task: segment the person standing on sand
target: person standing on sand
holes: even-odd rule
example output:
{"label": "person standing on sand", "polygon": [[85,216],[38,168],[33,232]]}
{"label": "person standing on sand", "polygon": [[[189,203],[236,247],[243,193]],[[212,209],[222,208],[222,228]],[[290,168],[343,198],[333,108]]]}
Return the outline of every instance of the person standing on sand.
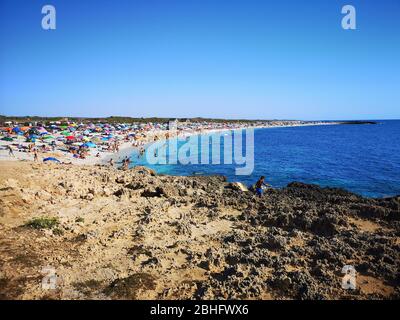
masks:
{"label": "person standing on sand", "polygon": [[109,160],[109,163],[112,168],[114,166],[114,162],[112,158]]}
{"label": "person standing on sand", "polygon": [[37,162],[39,161],[38,157],[38,153],[36,149],[34,149],[34,161]]}
{"label": "person standing on sand", "polygon": [[269,184],[264,182],[265,178],[265,176],[261,176],[259,180],[257,181],[255,185],[256,189],[255,188],[257,196],[261,197],[263,193],[263,191],[262,187],[265,186],[270,186]]}
{"label": "person standing on sand", "polygon": [[11,158],[11,156],[15,158],[15,155],[14,155],[12,147],[9,145],[7,147],[9,151],[9,155]]}
{"label": "person standing on sand", "polygon": [[129,169],[130,159],[127,157],[125,157],[122,162],[122,168],[123,170],[127,170]]}

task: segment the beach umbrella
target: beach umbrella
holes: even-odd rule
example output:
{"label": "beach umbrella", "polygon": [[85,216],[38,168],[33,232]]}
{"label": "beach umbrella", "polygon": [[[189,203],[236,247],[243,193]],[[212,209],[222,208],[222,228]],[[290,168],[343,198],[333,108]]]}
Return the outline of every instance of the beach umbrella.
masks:
{"label": "beach umbrella", "polygon": [[9,142],[14,140],[12,139],[14,138],[8,137],[4,137],[0,140],[5,141],[9,141]]}
{"label": "beach umbrella", "polygon": [[72,136],[67,136],[66,139],[69,140],[75,140],[75,136],[70,135]]}
{"label": "beach umbrella", "polygon": [[45,135],[43,134],[48,134],[47,130],[45,128],[41,127],[42,128],[37,129],[40,134]]}
{"label": "beach umbrella", "polygon": [[38,137],[39,136],[33,135],[29,135],[26,140],[28,141],[26,142],[35,142]]}
{"label": "beach umbrella", "polygon": [[46,135],[48,136],[45,136],[42,138],[47,140],[48,139],[55,139],[55,137],[51,135]]}
{"label": "beach umbrella", "polygon": [[82,146],[90,148],[92,148],[97,147],[95,146],[97,145],[92,142],[87,142],[82,145]]}
{"label": "beach umbrella", "polygon": [[40,134],[40,132],[35,128],[30,128],[32,129],[28,130],[28,134],[32,135],[36,135],[39,136]]}
{"label": "beach umbrella", "polygon": [[63,131],[62,130],[61,135],[68,136],[70,135],[70,132],[66,130],[67,131]]}
{"label": "beach umbrella", "polygon": [[52,161],[59,163],[61,162],[57,159],[53,157],[48,157],[44,159],[43,158],[43,162]]}

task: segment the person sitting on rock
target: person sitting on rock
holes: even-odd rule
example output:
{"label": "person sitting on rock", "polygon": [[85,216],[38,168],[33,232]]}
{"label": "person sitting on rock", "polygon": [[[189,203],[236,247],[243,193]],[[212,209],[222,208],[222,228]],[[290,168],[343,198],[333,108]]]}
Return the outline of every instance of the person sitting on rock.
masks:
{"label": "person sitting on rock", "polygon": [[262,196],[263,192],[263,186],[270,186],[269,184],[264,182],[265,178],[265,176],[261,176],[259,180],[256,182],[255,186],[256,194],[260,197]]}

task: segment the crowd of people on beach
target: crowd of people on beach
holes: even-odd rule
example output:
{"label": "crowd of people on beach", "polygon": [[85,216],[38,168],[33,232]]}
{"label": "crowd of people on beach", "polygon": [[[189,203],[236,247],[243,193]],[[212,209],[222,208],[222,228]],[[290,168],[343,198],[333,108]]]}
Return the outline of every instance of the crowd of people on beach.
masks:
{"label": "crowd of people on beach", "polygon": [[[168,139],[170,135],[169,131],[170,123],[133,123],[129,124],[121,123],[114,124],[108,123],[80,123],[66,120],[62,121],[37,123],[4,123],[0,128],[0,157],[16,158],[16,151],[19,155],[28,154],[32,156],[21,158],[39,161],[39,155],[63,157],[67,161],[72,159],[77,160],[107,158],[120,152],[122,146],[137,148],[139,155],[144,155],[146,144],[161,139]],[[232,129],[243,127],[245,124],[238,123],[234,124],[221,122],[182,122],[177,129],[177,134],[183,136],[195,133],[200,133],[207,130]],[[1,149],[8,150],[7,154],[1,153]],[[126,168],[126,163],[122,161],[122,167]]]}
{"label": "crowd of people on beach", "polygon": [[[123,170],[128,170],[133,161],[127,156],[117,158],[122,146],[129,146],[137,149],[138,157],[144,156],[146,144],[163,139],[167,140],[170,136],[169,123],[142,123],[128,124],[90,123],[64,122],[36,123],[27,125],[15,123],[11,125],[0,127],[0,149],[7,150],[7,155],[2,154],[9,159],[16,159],[16,152],[31,155],[27,159],[37,162],[41,160],[39,155],[43,155],[43,161],[54,161],[61,162],[56,157],[61,157],[63,162],[73,160],[78,161],[86,159],[109,159],[102,162],[112,167],[117,166]],[[177,130],[177,135],[185,136],[195,133],[199,133],[209,130],[226,130],[252,126],[282,125],[282,123],[263,123],[257,122],[249,123],[199,122],[192,123],[184,122]],[[265,188],[271,188],[269,184],[265,182],[265,177],[261,177],[254,185],[255,195],[261,197]]]}
{"label": "crowd of people on beach", "polygon": [[25,153],[33,155],[33,160],[38,161],[38,154],[51,153],[57,153],[67,158],[80,159],[85,159],[92,156],[96,158],[100,158],[105,155],[118,154],[122,145],[128,146],[136,148],[140,148],[142,155],[145,144],[158,138],[155,134],[166,129],[166,125],[149,123],[145,124],[125,124],[83,123],[68,122],[64,123],[39,123],[32,125],[26,125],[15,123],[11,125],[0,127],[0,149],[7,150],[7,156],[10,158],[16,158],[15,152],[21,153]]}

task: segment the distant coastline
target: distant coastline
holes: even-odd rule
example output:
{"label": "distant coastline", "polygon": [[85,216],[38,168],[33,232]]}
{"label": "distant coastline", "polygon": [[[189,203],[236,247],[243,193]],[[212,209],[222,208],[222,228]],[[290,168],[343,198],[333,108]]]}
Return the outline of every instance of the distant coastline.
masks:
{"label": "distant coastline", "polygon": [[374,125],[379,123],[376,121],[342,121],[344,122],[340,122],[339,124],[350,125],[359,125],[370,124]]}
{"label": "distant coastline", "polygon": [[[52,117],[42,116],[25,116],[3,115],[0,114],[0,125],[4,125],[5,122],[13,122],[17,123],[26,122],[66,122],[66,121],[87,123],[91,122],[118,123],[146,123],[151,122],[162,123],[166,123],[177,120],[180,122],[190,121],[188,122],[212,122],[216,123],[220,122],[231,123],[240,123],[269,122],[293,122],[300,121],[306,123],[314,123],[318,122],[342,124],[377,124],[380,120],[312,120],[290,119],[230,119],[218,118],[196,117],[138,117],[120,116],[98,117],[88,117],[66,116],[56,116]],[[397,120],[395,119],[387,119],[390,120]]]}
{"label": "distant coastline", "polygon": [[[135,132],[145,136],[140,138],[141,145],[147,145],[155,139],[165,140],[164,136],[170,122],[177,122],[181,126],[180,137],[186,137],[194,135],[243,129],[250,128],[254,129],[328,125],[349,125],[376,124],[376,121],[344,121],[289,120],[282,120],[214,119],[195,117],[197,118],[137,118],[117,116],[112,116],[104,118],[74,117],[70,118],[66,117],[14,116],[8,116],[0,115],[0,133],[3,137],[0,143],[0,160],[33,160],[33,155],[28,152],[17,152],[15,157],[9,158],[7,149],[10,144],[21,151],[20,147],[26,150],[29,144],[25,139],[24,135],[13,135],[12,128],[46,128],[47,136],[53,137],[48,140],[37,139],[42,145],[46,145],[50,148],[50,142],[57,141],[58,147],[58,152],[49,154],[58,157],[60,161],[86,165],[105,164],[111,159],[118,162],[139,148],[132,144],[132,139],[126,139],[128,134]],[[119,145],[119,151],[115,153],[106,152],[103,147],[99,150],[90,148],[85,159],[75,159],[63,148],[59,148],[66,142],[60,134],[62,130],[60,128],[71,128],[71,135],[79,135],[89,140],[93,138],[101,138],[102,133],[83,134],[89,126],[99,126],[106,125],[111,127],[114,135],[114,139]],[[12,137],[13,141],[4,141],[4,137]],[[75,131],[76,125],[82,129]],[[80,138],[76,143],[80,140],[83,145],[85,141]],[[120,130],[123,126],[125,130]],[[130,128],[126,132],[125,128]],[[143,131],[144,127],[148,128]],[[99,146],[107,144],[103,143]]]}

